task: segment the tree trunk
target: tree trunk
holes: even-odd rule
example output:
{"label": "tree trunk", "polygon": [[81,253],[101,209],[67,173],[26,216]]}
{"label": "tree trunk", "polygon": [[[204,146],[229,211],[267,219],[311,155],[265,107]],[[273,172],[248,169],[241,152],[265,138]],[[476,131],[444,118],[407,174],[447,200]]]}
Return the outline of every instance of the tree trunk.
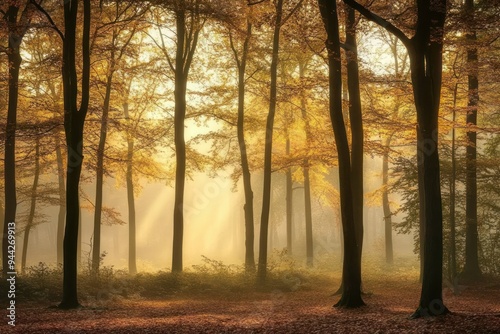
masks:
{"label": "tree trunk", "polygon": [[[447,310],[443,303],[442,298],[443,227],[438,148],[438,120],[442,73],[442,57],[443,29],[445,17],[445,1],[438,6],[434,5],[429,9],[419,2],[419,21],[417,25],[417,32],[409,50],[411,73],[420,137],[418,142],[419,163],[422,167],[423,171],[422,179],[424,200],[420,204],[424,206],[425,218],[424,246],[423,255],[424,263],[423,270],[422,289],[419,306],[413,317],[444,314]],[[430,16],[436,18],[431,21]]]}
{"label": "tree trunk", "polygon": [[[286,176],[285,174],[286,184],[286,225],[287,247],[287,251],[290,256],[292,255],[292,249],[293,211],[293,186],[292,171],[290,166],[286,170]],[[288,158],[290,154],[290,140],[288,131],[288,127],[286,130],[286,154]]]}
{"label": "tree trunk", "polygon": [[7,121],[5,127],[5,131],[6,137],[5,141],[4,170],[4,183],[5,201],[4,222],[2,244],[2,255],[3,277],[7,276],[8,268],[8,224],[16,221],[16,211],[17,207],[16,190],[16,156],[15,152],[18,97],[19,87],[18,89],[20,67],[22,60],[19,48],[21,43],[22,37],[17,34],[17,19],[19,7],[11,4],[6,14],[6,20],[9,27],[8,50],[9,77],[8,78],[8,100]]}
{"label": "tree trunk", "polygon": [[173,251],[172,262],[172,272],[182,272],[183,268],[183,229],[184,221],[183,208],[186,165],[186,151],[184,133],[184,126],[186,111],[186,99],[187,75],[184,71],[185,29],[185,12],[184,3],[182,0],[181,8],[176,11],[177,43],[175,77],[175,106],[174,125],[175,129],[174,137],[176,156],[175,196],[174,205]]}
{"label": "tree trunk", "polygon": [[[425,216],[425,200],[424,177],[424,166],[422,161],[422,157],[417,153],[417,175],[419,206],[419,252],[420,266],[419,281],[421,284],[423,280],[424,268],[424,252],[426,223]],[[417,143],[422,143],[422,136],[418,126],[417,127],[416,131],[417,133]]]}
{"label": "tree trunk", "polygon": [[249,19],[247,21],[247,29],[242,51],[241,60],[238,56],[237,51],[232,42],[232,38],[230,35],[231,45],[237,63],[238,71],[238,108],[237,133],[241,162],[243,183],[245,199],[244,209],[245,223],[245,269],[250,272],[255,271],[254,240],[254,223],[253,200],[253,193],[251,185],[251,175],[249,165],[244,133],[245,90],[245,75],[249,49],[249,45],[252,34],[252,25]]}
{"label": "tree trunk", "polygon": [[[128,261],[130,274],[137,274],[136,257],[136,224],[135,201],[134,193],[133,172],[134,150],[134,140],[129,126],[127,130],[127,161],[126,176],[127,194],[128,212],[129,234],[129,259]],[[123,107],[125,118],[130,126],[129,109],[128,101],[123,103]],[[128,93],[127,95],[127,101],[128,99]]]}
{"label": "tree trunk", "polygon": [[[303,161],[303,167],[302,167],[304,182],[304,193],[305,213],[306,247],[307,266],[311,268],[314,264],[314,255],[313,230],[311,196],[311,188],[309,171],[310,167],[309,159],[307,156]],[[302,88],[300,96],[301,110],[301,115],[305,125],[306,142],[307,152],[309,152],[312,138],[308,115],[307,114],[306,97],[305,92]],[[301,82],[303,82],[305,78],[305,72],[306,66],[305,62],[301,60],[299,63],[299,77]]]}
{"label": "tree trunk", "polygon": [[474,0],[465,0],[465,9],[468,21],[468,29],[466,35],[466,39],[468,44],[467,57],[468,79],[468,105],[466,121],[467,129],[466,160],[466,234],[465,257],[465,265],[461,277],[469,281],[477,281],[481,276],[481,271],[479,266],[478,247],[477,195],[477,134],[476,130],[477,124],[477,114],[479,97],[478,90],[478,51],[475,45],[476,41],[476,35],[474,15]]}
{"label": "tree trunk", "polygon": [[329,72],[330,102],[329,106],[331,121],[338,153],[341,212],[344,240],[344,254],[342,280],[343,289],[341,298],[335,307],[343,307],[350,308],[364,305],[361,295],[361,266],[354,214],[351,168],[349,146],[342,111],[342,93],[341,60],[337,6],[335,1],[318,0],[320,10],[327,34],[326,48],[328,52]]}
{"label": "tree trunk", "polygon": [[27,223],[24,230],[22,258],[21,266],[22,274],[25,274],[26,262],[28,246],[30,232],[33,226],[34,219],[35,215],[36,204],[37,192],[39,180],[40,170],[40,146],[38,134],[36,138],[35,149],[35,159],[34,178],[31,191],[30,210],[28,217]]}
{"label": "tree trunk", "polygon": [[58,223],[57,226],[57,265],[62,265],[63,261],[63,248],[64,230],[66,210],[66,203],[65,184],[64,175],[63,160],[60,140],[58,131],[55,134],[55,138],[57,166],[58,179],[59,201]]}
{"label": "tree trunk", "polygon": [[102,214],[103,194],[104,172],[104,156],[107,136],[112,82],[115,69],[115,46],[116,32],[113,31],[112,41],[110,55],[110,62],[105,89],[105,94],[102,112],[100,135],[97,151],[96,180],[96,190],[94,212],[94,217],[92,261],[92,271],[93,275],[98,275],[99,271],[101,256],[100,246],[101,242],[101,222]]}
{"label": "tree trunk", "polygon": [[65,234],[63,245],[63,296],[58,308],[67,309],[79,308],[77,289],[77,258],[79,222],[79,184],[82,167],[83,155],[83,135],[84,123],[89,103],[90,55],[90,0],[84,0],[83,21],[82,52],[83,61],[81,87],[81,102],[80,109],[76,108],[78,95],[75,52],[76,38],[76,29],[79,0],[67,0],[64,4],[65,37],[63,43],[63,65],[62,72],[63,80],[65,116],[64,123],[68,151],[67,155],[66,216]]}
{"label": "tree trunk", "polygon": [[451,157],[450,193],[450,229],[449,252],[449,279],[453,286],[454,292],[456,292],[457,286],[456,278],[457,274],[456,263],[456,215],[455,211],[456,203],[456,156],[455,151],[456,147],[455,132],[456,110],[456,103],[458,88],[458,83],[455,85],[453,99],[452,133]]}
{"label": "tree trunk", "polygon": [[346,43],[347,77],[347,82],[349,97],[349,112],[351,132],[351,166],[354,219],[358,249],[358,255],[361,259],[362,254],[363,236],[363,213],[364,203],[363,172],[363,152],[364,138],[362,118],[362,112],[359,82],[359,72],[357,54],[356,25],[355,10],[346,5]]}
{"label": "tree trunk", "polygon": [[388,185],[389,157],[389,153],[392,134],[386,138],[384,145],[383,163],[382,172],[382,188],[383,186],[382,200],[384,216],[385,234],[385,239],[386,261],[389,265],[393,263],[393,253],[392,230],[392,213],[390,208],[389,195]]}
{"label": "tree trunk", "polygon": [[273,41],[272,57],[270,73],[271,77],[270,88],[270,93],[269,112],[267,117],[265,143],[264,170],[263,195],[263,199],[261,219],[259,247],[259,254],[257,280],[259,284],[263,284],[266,278],[267,272],[268,235],[271,191],[271,174],[272,152],[273,131],[274,119],[277,101],[277,75],[279,48],[280,33],[283,10],[283,0],[278,0],[276,4],[276,14]]}

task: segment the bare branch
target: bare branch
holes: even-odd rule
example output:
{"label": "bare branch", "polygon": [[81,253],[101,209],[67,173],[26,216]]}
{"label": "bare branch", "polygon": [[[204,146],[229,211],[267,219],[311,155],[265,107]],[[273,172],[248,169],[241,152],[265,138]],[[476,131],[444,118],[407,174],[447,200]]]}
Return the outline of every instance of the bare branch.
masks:
{"label": "bare branch", "polygon": [[379,16],[368,9],[354,0],[343,0],[345,3],[357,11],[367,19],[379,25],[384,28],[389,32],[395,35],[407,48],[411,47],[411,41],[404,33],[404,32],[385,19]]}
{"label": "bare branch", "polygon": [[51,28],[55,30],[58,35],[60,36],[61,40],[65,41],[64,40],[64,35],[59,29],[51,17],[40,4],[38,4],[35,0],[31,0],[31,2],[47,19],[51,25]]}
{"label": "bare branch", "polygon": [[247,5],[250,6],[256,5],[264,2],[268,0],[257,0],[259,1],[252,2],[248,1]]}

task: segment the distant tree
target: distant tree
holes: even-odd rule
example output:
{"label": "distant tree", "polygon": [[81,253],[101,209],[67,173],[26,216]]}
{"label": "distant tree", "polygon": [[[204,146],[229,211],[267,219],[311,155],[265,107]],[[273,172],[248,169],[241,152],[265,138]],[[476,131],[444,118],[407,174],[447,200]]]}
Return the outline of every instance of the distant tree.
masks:
{"label": "distant tree", "polygon": [[35,161],[33,175],[33,180],[30,197],[30,209],[27,222],[25,228],[24,226],[23,241],[22,254],[21,269],[23,274],[25,273],[27,254],[29,238],[32,227],[33,228],[35,213],[37,199],[39,179],[40,177],[40,140],[39,136],[36,136],[35,141]]}

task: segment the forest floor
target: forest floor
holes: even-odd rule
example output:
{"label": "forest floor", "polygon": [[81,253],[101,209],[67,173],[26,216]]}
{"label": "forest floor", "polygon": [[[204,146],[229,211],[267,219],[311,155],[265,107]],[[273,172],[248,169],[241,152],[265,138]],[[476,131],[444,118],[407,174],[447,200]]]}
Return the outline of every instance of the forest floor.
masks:
{"label": "forest floor", "polygon": [[141,297],[125,298],[113,298],[97,303],[88,302],[80,309],[66,311],[47,306],[47,302],[20,302],[16,308],[16,327],[0,325],[0,333],[211,333],[500,333],[500,281],[486,281],[473,286],[459,286],[456,296],[448,287],[443,292],[444,302],[451,312],[444,316],[431,317],[412,320],[408,318],[415,310],[419,299],[420,287],[414,276],[409,279],[403,276],[365,279],[365,306],[357,309],[338,309],[331,307],[340,297],[331,295],[339,283],[339,278],[324,277],[301,281],[299,277],[291,292],[277,289],[261,292],[251,291],[241,292],[235,291],[222,293],[208,289],[203,293],[191,294],[178,294],[162,299],[146,299]]}

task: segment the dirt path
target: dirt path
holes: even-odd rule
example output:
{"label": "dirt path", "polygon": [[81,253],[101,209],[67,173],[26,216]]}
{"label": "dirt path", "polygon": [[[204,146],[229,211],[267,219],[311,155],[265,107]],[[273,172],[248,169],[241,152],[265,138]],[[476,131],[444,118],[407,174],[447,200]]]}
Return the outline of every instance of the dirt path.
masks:
{"label": "dirt path", "polygon": [[487,285],[479,287],[462,287],[461,295],[455,296],[445,289],[444,301],[452,313],[446,316],[409,320],[408,316],[415,310],[419,295],[418,283],[388,282],[367,282],[366,289],[372,293],[364,297],[367,306],[354,310],[339,310],[331,307],[338,298],[329,295],[332,287],[316,287],[307,291],[255,293],[219,296],[213,295],[177,297],[169,300],[120,300],[71,311],[63,311],[38,304],[20,304],[17,311],[17,325],[13,330],[2,324],[0,332],[25,333],[227,333],[500,333],[500,285]]}

